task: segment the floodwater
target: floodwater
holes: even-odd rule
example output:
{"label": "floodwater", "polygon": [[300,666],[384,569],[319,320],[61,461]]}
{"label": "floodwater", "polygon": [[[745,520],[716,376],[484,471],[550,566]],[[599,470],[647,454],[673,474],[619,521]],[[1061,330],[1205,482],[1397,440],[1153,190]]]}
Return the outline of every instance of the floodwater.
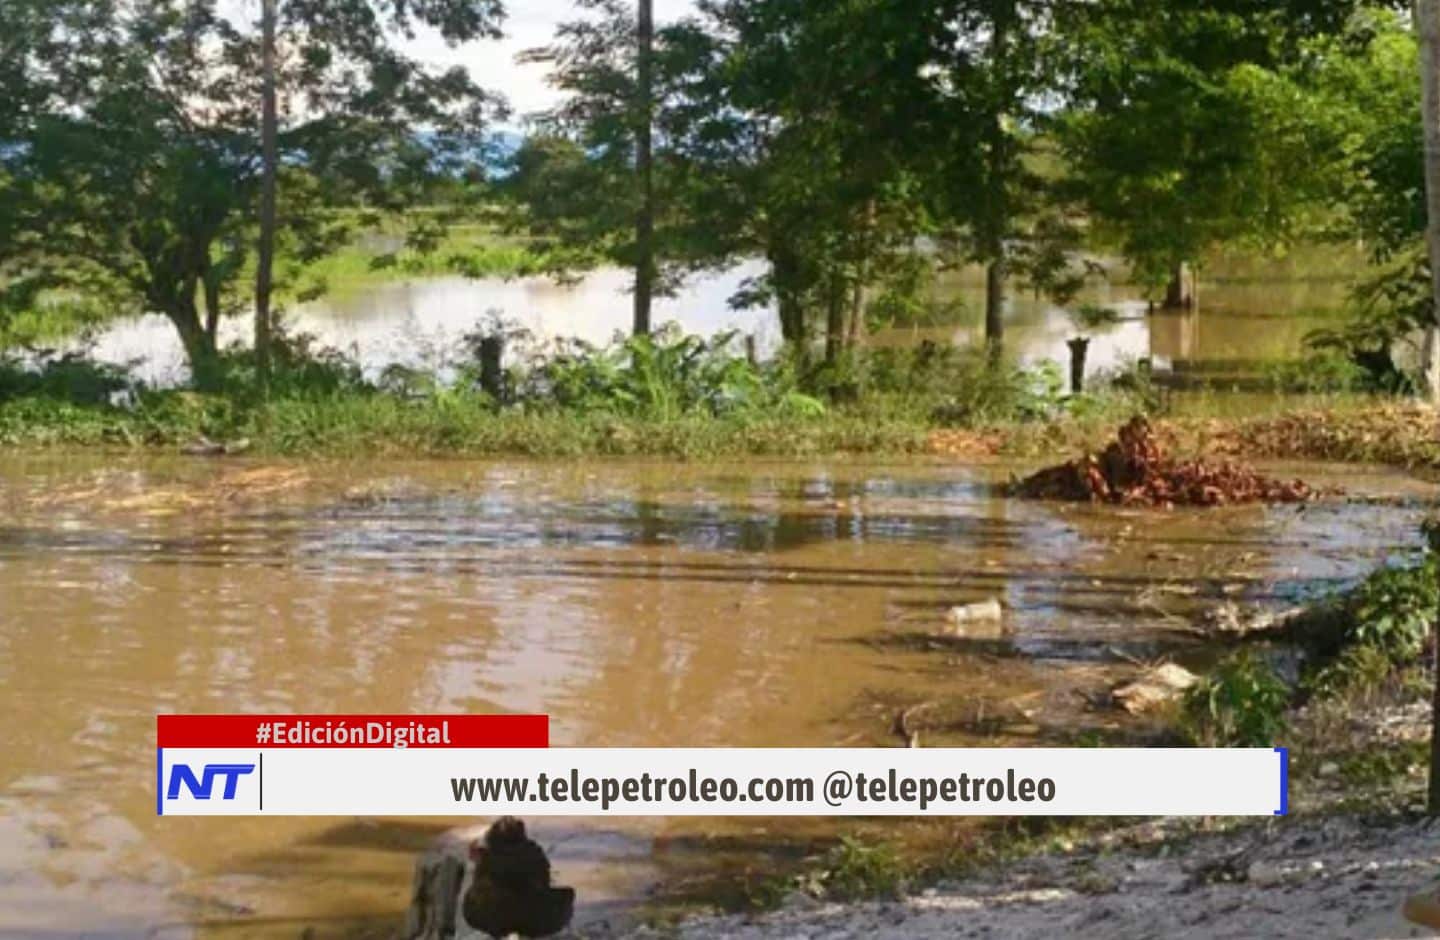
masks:
{"label": "floodwater", "polygon": [[[1210,602],[1298,597],[1331,587],[1410,550],[1432,486],[1398,474],[1310,466],[1282,469],[1369,499],[1328,498],[1312,505],[1162,512],[1028,503],[1005,498],[999,485],[1022,467],[826,462],[722,464],[461,462],[260,466],[222,461],[0,454],[0,711],[6,727],[0,758],[0,935],[295,937],[303,932],[390,926],[407,901],[413,856],[459,820],[157,818],[154,812],[154,715],[159,712],[365,713],[548,712],[555,745],[898,746],[891,727],[898,707],[943,701],[945,720],[922,731],[924,745],[1058,741],[1083,723],[1118,720],[1082,711],[1077,690],[1104,688],[1125,656],[1204,656],[1184,632],[1185,618]],[[692,875],[725,853],[756,859],[767,848],[831,830],[815,822],[544,820],[535,827],[563,882],[580,887],[583,918],[605,917],[659,881]],[[1004,635],[937,640],[948,606],[993,596],[1008,607]],[[251,500],[232,481],[266,478],[292,482]],[[227,491],[221,508],[195,508],[195,497]]]}
{"label": "floodwater", "polygon": [[[362,288],[339,286],[328,296],[285,313],[286,327],[353,356],[373,378],[389,364],[444,370],[460,352],[462,335],[497,321],[526,328],[535,338],[575,337],[601,345],[630,330],[629,274],[621,269],[601,269],[573,284],[561,285],[543,277],[522,279],[433,277],[379,283]],[[1164,370],[1180,364],[1243,363],[1253,367],[1300,355],[1305,335],[1318,327],[1332,326],[1347,297],[1347,279],[1275,263],[1261,269],[1257,277],[1203,285],[1200,312],[1147,314],[1147,306],[1131,284],[1104,284],[1088,289],[1079,300],[1113,307],[1120,321],[1092,331],[1087,365],[1091,374],[1125,367],[1145,357]],[[656,300],[655,322],[677,322],[687,333],[708,336],[732,330],[753,336],[763,354],[777,349],[780,341],[775,313],[767,308],[733,310],[729,301],[746,282],[764,272],[760,263],[744,263],[727,271],[694,277],[677,295]],[[138,376],[153,384],[173,384],[185,379],[184,357],[173,329],[163,317],[153,315],[113,323],[94,337],[92,354],[101,361],[133,365]],[[1068,311],[1031,295],[1017,292],[1008,298],[1007,343],[1025,363],[1052,361],[1068,368],[1067,341],[1079,334]],[[875,338],[881,344],[907,344],[925,339],[964,346],[980,343],[983,332],[983,286],[972,269],[944,276],[934,289],[936,302],[955,305],[947,326],[888,329]],[[222,324],[222,344],[248,340],[249,322],[237,317]]]}

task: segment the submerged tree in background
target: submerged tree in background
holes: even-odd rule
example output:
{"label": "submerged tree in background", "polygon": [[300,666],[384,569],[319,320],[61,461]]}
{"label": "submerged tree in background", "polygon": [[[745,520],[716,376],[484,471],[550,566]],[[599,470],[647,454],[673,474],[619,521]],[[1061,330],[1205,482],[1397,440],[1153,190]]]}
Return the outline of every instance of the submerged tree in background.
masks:
{"label": "submerged tree in background", "polygon": [[773,300],[778,310],[784,339],[805,359],[817,324],[822,326],[826,362],[832,365],[864,335],[865,293],[913,255],[916,237],[930,228],[919,163],[934,151],[908,151],[915,142],[908,129],[937,118],[920,76],[928,46],[913,3],[879,0],[836,5],[728,0],[703,6],[724,53],[718,65],[723,96],[696,136],[727,143],[720,172],[729,181],[725,216],[740,243],[769,262],[769,272],[752,284],[755,299]]}
{"label": "submerged tree in background", "polygon": [[703,147],[688,137],[698,115],[713,102],[713,42],[692,20],[656,26],[645,3],[637,8],[622,0],[580,0],[584,17],[561,25],[552,45],[526,52],[525,59],[550,67],[550,83],[565,96],[555,108],[532,117],[534,128],[513,158],[513,171],[501,187],[516,205],[510,226],[536,237],[556,275],[565,276],[606,261],[633,271],[634,306],[633,333],[650,331],[653,297],[671,292],[690,271],[726,262],[733,254],[703,192],[712,185],[696,169],[704,159]]}
{"label": "submerged tree in background", "polygon": [[[520,204],[519,225],[544,240],[640,271],[645,252],[636,226],[637,112],[647,99],[653,107],[655,205],[652,249],[661,289],[672,289],[687,273],[759,256],[768,271],[748,282],[737,304],[775,303],[786,343],[804,360],[822,322],[827,361],[833,362],[862,335],[865,287],[886,275],[888,263],[913,250],[915,236],[924,229],[924,207],[913,157],[898,157],[915,139],[902,132],[933,115],[917,73],[924,63],[925,35],[913,30],[914,3],[886,0],[836,6],[745,0],[703,3],[700,18],[665,25],[655,33],[651,96],[640,95],[632,13],[625,3],[595,0],[585,4],[596,15],[561,28],[556,44],[531,56],[552,65],[554,82],[567,96],[557,108],[539,117],[538,130],[520,149],[508,188]],[[573,252],[559,254],[564,269],[576,266]]]}
{"label": "submerged tree in background", "polygon": [[[218,381],[217,331],[254,244],[261,173],[261,42],[253,25],[228,19],[208,0],[100,0],[96,2],[0,0],[0,22],[42,24],[7,36],[9,68],[0,68],[0,100],[24,103],[7,109],[1,130],[0,263],[15,284],[119,292],[143,309],[164,314],[178,330],[197,384]],[[496,35],[499,0],[454,0],[416,5],[394,0],[287,0],[277,9],[277,94],[288,119],[277,135],[277,166],[289,185],[277,225],[303,261],[336,245],[343,227],[318,209],[349,204],[392,209],[417,195],[419,182],[440,167],[455,167],[474,149],[495,102],[460,69],[438,73],[399,53],[385,37],[432,27],[454,42]]]}
{"label": "submerged tree in background", "polygon": [[1043,129],[1058,101],[1059,75],[1052,60],[1054,49],[1066,43],[1056,4],[1031,0],[941,0],[928,73],[933,77],[939,107],[948,114],[948,132],[938,141],[944,148],[943,176],[936,181],[942,217],[958,238],[964,257],[985,269],[985,338],[993,356],[1003,344],[1007,283],[1016,276],[1043,290],[1058,286],[1063,263],[1058,263],[1056,251],[1065,248],[1071,228],[1053,187],[1054,175],[1041,169],[1048,157]]}
{"label": "submerged tree in background", "polygon": [[1190,306],[1194,299],[1190,268],[1211,248],[1224,243],[1284,244],[1315,231],[1333,204],[1337,180],[1348,177],[1347,129],[1337,123],[1332,103],[1305,86],[1306,72],[1325,65],[1325,57],[1355,53],[1334,43],[1322,53],[1317,40],[1339,34],[1361,5],[1345,0],[1289,0],[1283,3],[1237,0],[1209,3],[1158,0],[1114,0],[1072,9],[1068,28],[1076,39],[1068,68],[1072,78],[1069,108],[1056,128],[1072,190],[1087,208],[1100,238],[1109,241],[1130,261],[1140,282],[1165,287],[1165,306]]}

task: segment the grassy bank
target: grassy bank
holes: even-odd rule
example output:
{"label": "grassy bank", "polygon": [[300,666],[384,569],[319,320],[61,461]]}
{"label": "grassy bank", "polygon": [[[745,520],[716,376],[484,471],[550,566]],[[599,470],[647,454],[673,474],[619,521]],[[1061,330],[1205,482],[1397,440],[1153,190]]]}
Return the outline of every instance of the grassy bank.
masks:
{"label": "grassy bank", "polygon": [[406,233],[398,228],[369,229],[334,252],[304,265],[302,273],[294,278],[296,286],[323,285],[327,292],[342,295],[396,279],[456,275],[477,278],[509,278],[542,274],[562,264],[560,258],[531,244],[528,239],[507,235],[488,225],[448,225],[423,244],[423,250],[407,242]]}
{"label": "grassy bank", "polygon": [[[0,402],[0,445],[36,448],[116,448],[173,451],[201,439],[247,442],[252,452],[278,456],[613,456],[667,456],[684,459],[729,456],[874,455],[966,461],[995,458],[1060,459],[1097,446],[1113,436],[1127,409],[1122,399],[1107,403],[1104,415],[1033,417],[958,428],[901,402],[874,402],[828,407],[821,414],[773,413],[646,415],[561,409],[501,409],[483,394],[462,394],[419,400],[387,393],[284,394],[266,399],[172,392],[144,394],[131,406],[76,402],[49,396],[22,396]],[[1326,409],[1302,409],[1247,420],[1161,420],[1157,426],[1179,452],[1248,459],[1352,462],[1440,470],[1440,443],[1433,431],[1437,413],[1425,407],[1349,401]]]}
{"label": "grassy bank", "polygon": [[226,356],[223,383],[217,392],[146,389],[122,371],[76,359],[55,359],[39,366],[0,360],[0,443],[34,446],[180,447],[200,439],[230,443],[244,438],[255,452],[280,455],[463,456],[514,454],[531,456],[634,455],[697,457],[726,455],[915,454],[927,452],[929,431],[940,425],[1007,423],[1075,413],[1123,415],[1131,404],[1122,392],[1065,400],[1054,374],[998,365],[959,351],[890,351],[830,365],[750,362],[733,334],[702,339],[667,331],[600,349],[578,342],[531,343],[514,336],[504,368],[486,368],[484,334],[463,337],[443,374],[396,366],[368,378],[355,362],[335,352],[314,350],[301,339],[281,342],[273,380],[261,391],[247,352]]}
{"label": "grassy bank", "polygon": [[528,412],[497,410],[482,396],[459,396],[418,403],[387,394],[284,397],[248,403],[181,393],[155,397],[130,410],[30,397],[0,404],[0,444],[35,447],[112,447],[175,450],[202,438],[222,442],[246,441],[255,454],[296,456],[439,457],[501,456],[570,457],[586,455],[696,457],[749,455],[802,456],[833,454],[919,454],[927,451],[925,425],[858,410],[839,411],[817,418],[688,415],[666,418],[574,413],[558,410]]}
{"label": "grassy bank", "polygon": [[832,363],[750,362],[733,334],[704,339],[668,331],[599,348],[572,341],[534,342],[512,331],[504,368],[486,374],[481,333],[461,337],[443,373],[393,366],[375,377],[338,351],[316,349],[302,338],[281,337],[273,380],[262,392],[247,351],[226,353],[219,390],[148,389],[122,370],[69,356],[37,362],[0,356],[0,446],[180,449],[199,441],[241,442],[258,454],[306,456],[662,456],[667,457],[864,455],[918,456],[961,461],[997,456],[1051,460],[1098,447],[1132,414],[1146,413],[1174,451],[1218,456],[1376,462],[1412,468],[1440,468],[1435,411],[1395,399],[1349,394],[1266,398],[1271,411],[1229,420],[1176,411],[1144,373],[1119,373],[1094,382],[1085,396],[1066,395],[1057,370],[996,363],[964,350],[931,348],[873,350]]}
{"label": "grassy bank", "polygon": [[[904,401],[889,399],[828,407],[819,413],[768,411],[721,414],[700,412],[660,415],[560,408],[502,409],[482,393],[455,393],[420,399],[384,392],[283,393],[268,397],[171,391],[142,393],[123,406],[41,394],[0,399],[0,446],[106,448],[173,451],[200,440],[246,443],[255,454],[280,456],[461,457],[497,456],[570,457],[585,455],[674,457],[871,455],[969,461],[1005,457],[1035,460],[1067,458],[1107,441],[1133,406],[1125,399],[1106,400],[1099,414],[1004,419],[960,428]],[[1180,452],[1250,459],[1313,460],[1383,464],[1414,470],[1440,470],[1440,444],[1433,431],[1437,413],[1421,406],[1347,401],[1324,409],[1308,408],[1245,420],[1191,419],[1158,421],[1158,428]]]}
{"label": "grassy bank", "polygon": [[[1293,399],[1277,396],[1248,417],[1208,417],[1200,409],[1175,417],[1161,410],[1153,423],[1157,432],[1175,453],[1218,459],[1323,461],[1378,464],[1413,470],[1440,470],[1440,411],[1412,401],[1361,395],[1342,395]],[[1099,448],[1113,436],[1115,425],[1112,413],[1089,416],[1066,415],[1053,420],[1011,423],[988,428],[933,428],[928,434],[927,451],[959,458],[986,456],[1037,458]]]}

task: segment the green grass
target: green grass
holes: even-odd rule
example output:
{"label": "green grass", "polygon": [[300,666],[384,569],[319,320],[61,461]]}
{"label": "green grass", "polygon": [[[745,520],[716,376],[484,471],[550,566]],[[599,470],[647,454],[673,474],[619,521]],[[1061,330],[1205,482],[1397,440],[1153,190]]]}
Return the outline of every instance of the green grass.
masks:
{"label": "green grass", "polygon": [[834,454],[915,454],[925,451],[927,428],[922,424],[859,409],[838,411],[810,419],[692,414],[668,419],[578,413],[560,410],[498,410],[482,395],[453,395],[413,402],[392,395],[344,393],[276,398],[249,405],[225,398],[176,393],[147,395],[136,409],[77,404],[44,397],[26,397],[0,403],[0,445],[177,448],[200,437],[226,441],[246,439],[259,454],[305,456],[463,456],[518,455],[540,457],[573,457],[582,455],[700,457],[736,455],[803,456]]}
{"label": "green grass", "polygon": [[783,359],[762,365],[747,360],[730,334],[704,339],[666,330],[599,349],[579,342],[517,351],[517,359],[497,379],[503,404],[481,390],[484,370],[468,359],[480,346],[476,335],[464,338],[458,372],[444,379],[425,373],[383,376],[378,384],[366,380],[357,364],[337,352],[312,349],[303,338],[278,336],[269,393],[259,392],[250,353],[226,353],[221,365],[222,392],[136,389],[121,371],[80,360],[51,358],[39,368],[0,357],[0,443],[19,445],[97,445],[176,447],[203,436],[220,442],[245,438],[256,452],[279,455],[480,455],[575,456],[583,454],[700,457],[731,455],[917,454],[928,451],[931,431],[943,427],[1050,420],[1065,415],[1127,417],[1135,402],[1125,393],[1066,400],[1052,374],[987,363],[983,356],[954,351],[880,351],[825,367]]}
{"label": "green grass", "polygon": [[403,278],[460,274],[473,277],[514,277],[543,272],[547,259],[543,253],[531,248],[525,241],[508,237],[483,226],[458,226],[450,229],[433,252],[422,254],[401,248],[390,259],[381,251],[367,248],[357,240],[336,252],[311,263],[296,280],[297,285],[324,283],[332,293],[342,294],[376,284]]}
{"label": "green grass", "polygon": [[46,299],[35,307],[11,312],[0,318],[0,350],[47,345],[61,342],[102,324],[113,317],[132,311],[107,307],[96,301],[64,296],[55,296]]}

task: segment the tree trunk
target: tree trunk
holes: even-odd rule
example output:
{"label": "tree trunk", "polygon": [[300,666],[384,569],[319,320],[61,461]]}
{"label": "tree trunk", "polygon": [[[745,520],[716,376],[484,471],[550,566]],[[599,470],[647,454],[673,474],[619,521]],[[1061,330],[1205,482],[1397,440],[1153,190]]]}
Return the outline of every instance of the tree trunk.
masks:
{"label": "tree trunk", "polygon": [[[1011,226],[1010,188],[1018,169],[1013,143],[1006,126],[1006,116],[1013,101],[1013,89],[996,84],[994,110],[989,116],[985,179],[985,208],[981,245],[985,249],[986,277],[985,338],[987,355],[992,363],[998,363],[1003,352],[1006,261],[1006,238]],[[993,4],[990,43],[990,68],[999,83],[1009,65],[1009,38],[1012,27],[1016,24],[1016,2]]]}
{"label": "tree trunk", "polygon": [[1195,281],[1193,272],[1186,262],[1180,261],[1172,269],[1171,278],[1167,286],[1164,308],[1168,310],[1192,310],[1195,305]]}
{"label": "tree trunk", "polygon": [[200,390],[212,390],[218,387],[220,375],[216,337],[202,326],[193,298],[183,299],[168,306],[165,313],[177,330],[190,367],[193,385]]}
{"label": "tree trunk", "polygon": [[805,308],[799,295],[795,292],[787,290],[779,293],[777,299],[782,331],[782,337],[786,345],[793,350],[797,360],[803,367],[811,362],[810,335],[806,321]]}
{"label": "tree trunk", "polygon": [[802,362],[807,361],[809,354],[809,337],[805,321],[804,307],[796,293],[789,290],[781,290],[777,295],[777,299],[783,339],[788,346],[792,347]]}
{"label": "tree trunk", "polygon": [[482,390],[497,403],[503,403],[505,399],[504,378],[502,366],[504,350],[504,338],[498,334],[481,338],[479,349],[479,354],[481,370],[480,383]]}
{"label": "tree trunk", "polygon": [[857,279],[853,287],[848,332],[846,343],[848,348],[855,349],[859,347],[864,340],[866,332],[866,326],[864,318],[865,300],[865,285],[862,271],[862,277]]}
{"label": "tree trunk", "polygon": [[[1422,90],[1422,114],[1427,202],[1427,240],[1433,296],[1432,319],[1426,338],[1426,381],[1431,402],[1440,401],[1440,327],[1440,71],[1440,0],[1415,0],[1415,19],[1419,43]],[[1428,810],[1431,815],[1440,815],[1440,622],[1431,636],[1435,649],[1435,690],[1432,707],[1432,731],[1428,799]]]}
{"label": "tree trunk", "polygon": [[1440,16],[1440,0],[1415,0],[1415,21],[1418,34],[1422,85],[1422,118],[1424,133],[1424,157],[1427,197],[1427,239],[1434,303],[1432,314],[1434,320],[1427,332],[1427,353],[1425,365],[1427,389],[1431,402],[1440,402],[1440,332],[1440,70]]}
{"label": "tree trunk", "polygon": [[205,332],[214,340],[218,332],[219,321],[221,316],[221,301],[219,277],[208,265],[201,281],[204,293],[205,303]]}
{"label": "tree trunk", "polygon": [[846,340],[847,347],[853,349],[858,347],[864,338],[866,326],[864,319],[866,288],[872,265],[870,253],[873,249],[877,210],[874,198],[867,202],[863,219],[863,238],[861,256],[857,265],[850,303],[848,334]]}
{"label": "tree trunk", "polygon": [[826,292],[826,302],[827,314],[825,344],[825,362],[831,366],[837,363],[844,346],[845,329],[846,295],[843,280],[836,275],[831,281]]}
{"label": "tree trunk", "polygon": [[637,123],[636,169],[639,198],[636,226],[636,255],[633,332],[637,335],[645,335],[651,332],[651,313],[655,274],[654,237],[653,122],[654,117],[653,84],[653,0],[639,0],[637,36],[637,92],[639,99],[639,113]]}
{"label": "tree trunk", "polygon": [[808,356],[808,338],[805,321],[804,308],[798,283],[799,267],[796,259],[789,249],[781,245],[774,245],[767,253],[771,266],[771,280],[777,307],[784,342],[793,349],[803,362]]}
{"label": "tree trunk", "polygon": [[986,295],[985,340],[988,352],[994,359],[998,357],[1003,348],[1004,334],[1005,276],[1003,259],[996,258],[989,263],[986,270]]}
{"label": "tree trunk", "polygon": [[255,302],[254,340],[257,377],[263,388],[268,383],[271,354],[271,307],[276,220],[276,194],[278,166],[278,128],[276,74],[276,0],[261,0],[262,16],[262,172]]}

